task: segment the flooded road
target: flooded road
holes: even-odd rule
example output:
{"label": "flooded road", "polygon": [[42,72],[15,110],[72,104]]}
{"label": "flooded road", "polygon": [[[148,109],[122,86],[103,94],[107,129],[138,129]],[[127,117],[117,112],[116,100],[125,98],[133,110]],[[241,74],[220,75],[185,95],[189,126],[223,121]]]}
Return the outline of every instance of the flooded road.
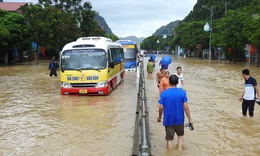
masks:
{"label": "flooded road", "polygon": [[[222,155],[260,155],[260,105],[255,105],[255,118],[242,117],[241,103],[237,100],[241,97],[244,88],[244,81],[241,73],[244,68],[250,69],[250,72],[257,80],[260,84],[260,68],[256,68],[255,65],[246,65],[245,63],[237,64],[230,64],[226,62],[191,59],[178,59],[174,58],[173,63],[169,66],[169,70],[172,74],[176,72],[176,67],[181,65],[184,76],[184,87],[187,91],[188,101],[190,108],[192,117],[195,124],[195,130],[190,132],[189,128],[185,128],[184,145],[184,150],[181,152],[176,151],[177,147],[172,151],[167,151],[166,146],[164,127],[162,127],[162,123],[158,124],[155,119],[159,114],[155,111],[159,108],[157,102],[159,97],[157,87],[153,84],[155,73],[151,76],[148,76],[147,86],[152,86],[148,93],[149,98],[148,101],[152,106],[150,109],[151,128],[150,130],[152,134],[152,148],[154,155],[203,155],[213,155],[217,156]],[[174,139],[175,146],[178,140]],[[160,66],[157,66],[157,72]]]}
{"label": "flooded road", "polygon": [[48,76],[47,63],[41,63],[37,66],[31,66],[27,65],[19,66],[1,67],[0,72],[1,76],[0,81],[1,94],[0,101],[0,125],[1,129],[0,136],[0,156],[29,156],[37,156],[56,155],[63,156],[98,155],[125,155],[131,153],[134,118],[136,106],[136,83],[136,72],[127,73],[128,78],[121,84],[108,96],[64,96],[60,95],[59,84],[59,78]]}
{"label": "flooded road", "polygon": [[[137,96],[138,80],[136,72],[126,72],[126,79],[108,96],[62,96],[59,89],[60,85],[59,81],[59,77],[49,77],[48,62],[40,62],[40,65],[30,65],[4,66],[0,67],[0,155],[7,156],[43,156],[47,155],[68,156],[80,156],[84,155],[107,156],[127,156],[131,155],[133,140],[135,116]],[[164,128],[161,123],[156,123],[158,105],[157,103],[159,95],[155,80],[156,73],[159,69],[158,62],[154,73],[150,75],[146,74],[146,83],[147,103],[149,107],[150,128],[152,145],[151,149],[154,156],[187,155],[260,155],[260,105],[255,105],[255,118],[242,117],[241,108],[241,104],[238,100],[242,93],[244,81],[241,75],[241,70],[245,68],[249,68],[251,73],[257,80],[260,84],[260,68],[256,68],[255,65],[224,63],[225,62],[192,59],[174,58],[169,70],[173,74],[177,66],[182,66],[185,81],[184,87],[187,91],[188,98],[192,117],[195,123],[195,130],[191,131],[187,128],[185,129],[184,144],[184,149],[181,153],[175,149],[171,151],[167,151],[166,146]],[[160,55],[156,59],[160,61]],[[149,58],[145,58],[145,64]]]}

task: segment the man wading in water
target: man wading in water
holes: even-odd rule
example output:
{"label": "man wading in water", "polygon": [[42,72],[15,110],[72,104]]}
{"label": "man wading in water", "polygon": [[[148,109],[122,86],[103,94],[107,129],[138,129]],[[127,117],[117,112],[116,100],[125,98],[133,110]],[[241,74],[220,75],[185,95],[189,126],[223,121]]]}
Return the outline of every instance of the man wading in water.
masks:
{"label": "man wading in water", "polygon": [[188,98],[187,100],[186,92],[181,89],[177,88],[176,86],[178,83],[178,77],[175,75],[171,75],[169,78],[170,86],[169,88],[165,90],[161,93],[160,98],[158,102],[160,104],[159,109],[159,116],[157,119],[158,122],[161,122],[162,113],[163,115],[164,113],[163,124],[165,126],[166,136],[165,138],[167,142],[167,146],[168,150],[173,148],[172,141],[174,138],[175,133],[177,134],[178,138],[178,150],[182,150],[183,139],[184,133],[184,118],[185,120],[184,113],[185,113],[188,119],[189,123],[193,125],[189,107],[187,103]]}
{"label": "man wading in water", "polygon": [[56,61],[54,56],[53,56],[51,61],[49,65],[49,68],[47,68],[51,71],[50,72],[49,76],[53,76],[51,75],[57,76],[57,72],[56,71],[58,67],[59,69],[59,65],[57,61]]}
{"label": "man wading in water", "polygon": [[[254,116],[254,112],[255,100],[260,98],[259,94],[259,90],[257,86],[257,82],[255,78],[251,77],[248,69],[244,69],[243,71],[242,69],[242,75],[245,81],[245,88],[243,93],[239,100],[240,102],[243,101],[242,104],[242,112],[243,116],[246,116],[247,114],[247,110],[249,110],[249,116],[252,117]],[[256,97],[257,94],[257,99]]]}

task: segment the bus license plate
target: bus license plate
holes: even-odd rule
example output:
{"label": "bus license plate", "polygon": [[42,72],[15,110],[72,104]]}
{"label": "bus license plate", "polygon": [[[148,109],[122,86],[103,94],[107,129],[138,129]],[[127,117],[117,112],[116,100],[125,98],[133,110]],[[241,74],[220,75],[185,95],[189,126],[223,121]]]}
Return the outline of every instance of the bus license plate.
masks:
{"label": "bus license plate", "polygon": [[79,92],[79,94],[87,94],[88,93],[87,89],[80,89]]}

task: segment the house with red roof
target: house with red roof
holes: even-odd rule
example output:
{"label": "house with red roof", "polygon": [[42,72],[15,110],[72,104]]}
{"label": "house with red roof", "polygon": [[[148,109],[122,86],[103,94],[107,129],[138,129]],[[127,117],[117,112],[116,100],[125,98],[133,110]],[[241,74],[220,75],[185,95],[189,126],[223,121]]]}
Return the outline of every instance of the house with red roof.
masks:
{"label": "house with red roof", "polygon": [[28,5],[28,3],[22,2],[3,2],[3,0],[0,0],[0,9],[11,12],[13,12],[17,13],[22,14],[22,7],[24,7]]}

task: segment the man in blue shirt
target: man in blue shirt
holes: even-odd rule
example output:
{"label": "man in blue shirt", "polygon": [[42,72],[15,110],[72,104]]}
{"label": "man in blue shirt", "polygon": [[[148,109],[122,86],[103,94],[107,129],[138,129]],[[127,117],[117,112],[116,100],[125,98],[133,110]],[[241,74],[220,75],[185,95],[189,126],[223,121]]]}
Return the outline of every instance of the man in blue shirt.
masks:
{"label": "man in blue shirt", "polygon": [[49,64],[49,68],[47,68],[51,71],[50,72],[49,76],[52,76],[53,75],[57,77],[57,72],[56,71],[58,67],[59,69],[59,65],[57,61],[56,61],[54,56],[53,55],[51,62]]}
{"label": "man in blue shirt", "polygon": [[160,104],[159,109],[159,116],[157,120],[159,123],[161,120],[162,113],[164,114],[163,123],[165,127],[166,132],[166,136],[165,138],[167,142],[167,147],[168,149],[172,149],[172,141],[174,138],[174,134],[176,133],[178,137],[178,150],[182,150],[183,139],[184,133],[184,122],[185,118],[184,113],[184,111],[189,121],[192,125],[193,124],[190,113],[189,107],[187,103],[188,99],[187,100],[186,92],[182,90],[177,88],[176,86],[178,83],[178,76],[172,74],[169,78],[170,87],[162,92],[160,96],[160,98],[158,102]]}
{"label": "man in blue shirt", "polygon": [[[243,93],[239,100],[240,102],[243,101],[242,104],[242,112],[243,116],[246,116],[247,114],[247,110],[249,110],[249,116],[252,117],[254,116],[254,113],[255,99],[259,98],[260,98],[259,94],[259,90],[257,86],[257,82],[255,78],[251,77],[248,69],[244,69],[243,71],[242,69],[242,75],[245,81],[245,88]],[[256,97],[257,94],[257,98]]]}

